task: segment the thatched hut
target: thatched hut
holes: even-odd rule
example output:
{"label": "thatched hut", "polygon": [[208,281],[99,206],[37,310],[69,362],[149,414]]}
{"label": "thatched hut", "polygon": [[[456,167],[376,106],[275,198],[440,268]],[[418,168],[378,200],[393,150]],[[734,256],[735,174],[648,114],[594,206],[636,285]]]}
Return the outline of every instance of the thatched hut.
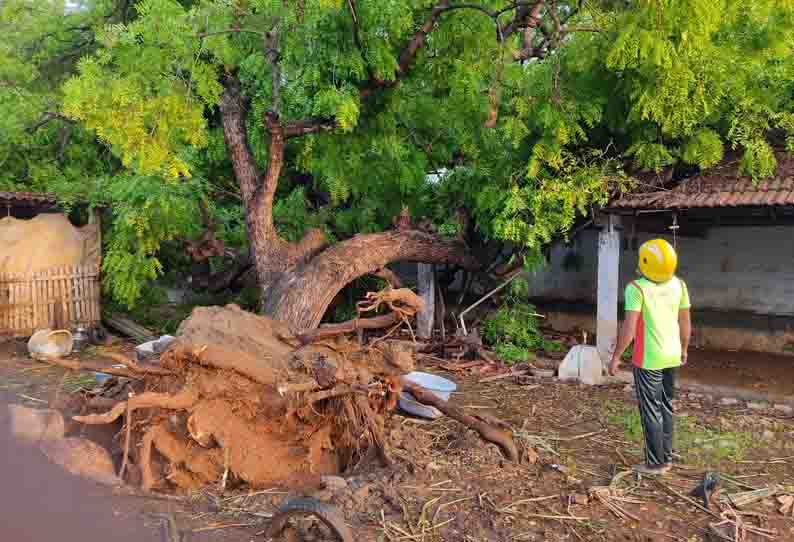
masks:
{"label": "thatched hut", "polygon": [[101,233],[98,213],[92,212],[87,224],[80,227],[74,225],[60,207],[55,197],[49,194],[17,192],[0,192],[0,300],[0,337],[27,337],[37,330],[46,328],[69,329],[80,327],[93,328],[101,321],[99,276],[101,259]]}

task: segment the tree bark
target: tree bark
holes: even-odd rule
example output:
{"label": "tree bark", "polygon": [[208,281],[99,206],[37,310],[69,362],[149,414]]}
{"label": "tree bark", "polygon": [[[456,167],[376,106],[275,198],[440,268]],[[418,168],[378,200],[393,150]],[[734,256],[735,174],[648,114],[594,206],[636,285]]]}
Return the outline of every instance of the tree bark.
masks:
{"label": "tree bark", "polygon": [[457,241],[452,241],[418,230],[391,231],[382,233],[359,235],[329,248],[288,274],[276,285],[270,289],[269,295],[264,304],[265,313],[287,323],[297,332],[314,329],[318,326],[326,309],[338,292],[352,280],[381,268],[390,262],[409,261],[428,263],[454,263],[470,269],[477,269],[481,266],[469,253],[465,245]]}
{"label": "tree bark", "polygon": [[270,135],[270,144],[268,165],[264,175],[259,171],[248,142],[245,118],[249,107],[242,93],[239,81],[229,76],[225,83],[225,90],[220,103],[225,142],[241,192],[245,214],[251,259],[255,267],[263,298],[267,298],[270,287],[275,284],[290,270],[326,246],[325,236],[321,230],[315,229],[308,230],[300,243],[290,243],[280,238],[274,224],[272,215],[275,192],[284,162],[284,150],[287,137],[302,135],[321,125],[320,120],[311,125],[303,122],[284,125],[276,113],[269,111],[264,116],[264,124]]}

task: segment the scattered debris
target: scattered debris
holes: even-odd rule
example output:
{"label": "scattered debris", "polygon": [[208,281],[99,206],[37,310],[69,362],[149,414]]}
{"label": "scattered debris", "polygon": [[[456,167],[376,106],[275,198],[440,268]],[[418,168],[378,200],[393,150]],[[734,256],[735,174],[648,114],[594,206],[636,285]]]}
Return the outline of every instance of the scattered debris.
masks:
{"label": "scattered debris", "polygon": [[596,486],[589,489],[589,496],[602,504],[607,508],[617,517],[624,520],[631,519],[641,524],[641,520],[635,515],[627,511],[620,503],[643,504],[643,501],[626,496],[626,490],[621,489],[611,486]]}
{"label": "scattered debris", "polygon": [[720,499],[721,504],[741,509],[764,499],[774,497],[781,490],[780,486],[771,486],[765,488],[737,493],[727,494],[723,494]]}
{"label": "scattered debris", "polygon": [[794,495],[784,495],[776,497],[780,506],[778,510],[780,514],[794,517]]}
{"label": "scattered debris", "polygon": [[709,471],[704,474],[703,479],[699,485],[691,491],[690,496],[702,498],[704,508],[708,510],[709,508],[709,502],[713,493],[719,489],[720,485],[720,478],[719,473]]}
{"label": "scattered debris", "polygon": [[164,335],[157,339],[140,344],[135,349],[137,361],[147,361],[158,357],[177,339],[170,335]]}
{"label": "scattered debris", "polygon": [[140,343],[156,340],[157,336],[154,332],[140,325],[126,317],[117,313],[103,312],[103,322],[110,328],[116,330]]}

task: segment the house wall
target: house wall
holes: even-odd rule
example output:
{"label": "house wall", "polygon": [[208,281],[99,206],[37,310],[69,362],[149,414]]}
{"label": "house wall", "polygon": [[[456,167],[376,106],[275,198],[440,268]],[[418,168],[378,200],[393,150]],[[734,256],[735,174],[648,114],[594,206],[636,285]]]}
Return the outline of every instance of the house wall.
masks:
{"label": "house wall", "polygon": [[[765,227],[726,227],[710,229],[706,238],[678,238],[679,266],[678,275],[687,282],[694,310],[696,341],[702,346],[784,353],[794,350],[794,226],[769,226]],[[593,332],[595,311],[597,275],[597,230],[585,230],[569,246],[557,245],[551,249],[551,261],[545,269],[529,277],[530,297],[549,311],[549,323],[560,330],[583,329]],[[638,234],[636,244],[628,240],[625,230],[623,248],[621,253],[620,282],[621,297],[627,283],[634,278],[639,245],[652,236]],[[561,306],[560,301],[575,302]]]}

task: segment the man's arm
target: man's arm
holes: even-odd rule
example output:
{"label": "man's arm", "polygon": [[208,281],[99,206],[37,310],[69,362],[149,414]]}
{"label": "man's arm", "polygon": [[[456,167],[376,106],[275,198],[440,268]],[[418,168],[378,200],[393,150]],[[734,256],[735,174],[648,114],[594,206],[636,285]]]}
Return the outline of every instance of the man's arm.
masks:
{"label": "man's arm", "polygon": [[641,315],[641,311],[634,311],[626,310],[624,321],[614,352],[610,361],[609,370],[610,375],[614,376],[620,365],[622,356],[626,350],[635,338],[638,319]]}
{"label": "man's arm", "polygon": [[688,358],[688,351],[691,334],[691,320],[690,309],[679,309],[678,318],[680,333],[680,337],[682,356],[682,365],[686,365]]}

